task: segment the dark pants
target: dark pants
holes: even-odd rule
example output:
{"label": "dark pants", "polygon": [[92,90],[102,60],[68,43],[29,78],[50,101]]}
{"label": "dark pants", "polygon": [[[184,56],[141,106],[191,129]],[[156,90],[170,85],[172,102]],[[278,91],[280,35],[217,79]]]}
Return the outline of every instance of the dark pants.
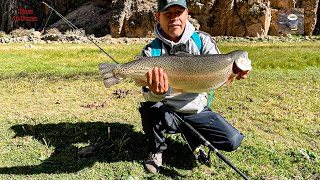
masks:
{"label": "dark pants", "polygon": [[[141,115],[143,129],[146,135],[148,143],[149,150],[153,152],[162,152],[167,149],[167,145],[165,141],[165,134],[179,133],[181,129],[187,140],[193,149],[201,144],[198,138],[190,132],[190,130],[183,127],[178,128],[177,120],[175,115],[171,113],[169,108],[161,102],[142,102],[139,111]],[[227,122],[223,117],[216,113],[212,112],[210,108],[206,107],[203,111],[197,114],[189,114],[177,113],[179,116],[191,125],[215,147],[220,150],[228,151],[232,151],[238,148],[240,145],[244,136],[236,129]]]}

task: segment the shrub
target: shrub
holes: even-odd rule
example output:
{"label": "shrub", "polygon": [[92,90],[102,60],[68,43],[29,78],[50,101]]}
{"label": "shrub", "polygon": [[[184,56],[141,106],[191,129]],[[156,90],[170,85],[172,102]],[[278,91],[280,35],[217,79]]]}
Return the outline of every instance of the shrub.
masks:
{"label": "shrub", "polygon": [[72,35],[85,36],[85,30],[81,29],[77,29],[75,30],[70,29],[68,30],[63,34],[68,35]]}
{"label": "shrub", "polygon": [[25,29],[20,27],[19,29],[16,29],[10,32],[10,35],[13,37],[19,37],[28,36],[32,34],[32,32],[36,31],[33,29]]}
{"label": "shrub", "polygon": [[51,34],[59,35],[63,34],[59,31],[60,30],[56,28],[52,28],[48,30],[47,29],[46,34]]}
{"label": "shrub", "polygon": [[9,35],[3,31],[0,31],[0,37],[10,37],[10,35]]}

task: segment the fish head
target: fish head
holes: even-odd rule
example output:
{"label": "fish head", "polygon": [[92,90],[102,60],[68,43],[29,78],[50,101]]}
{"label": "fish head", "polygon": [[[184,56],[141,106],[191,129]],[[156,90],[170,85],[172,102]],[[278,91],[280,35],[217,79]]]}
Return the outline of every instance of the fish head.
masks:
{"label": "fish head", "polygon": [[246,51],[240,50],[235,51],[231,52],[231,57],[232,59],[235,63],[237,67],[243,71],[250,71],[252,70],[251,61],[248,57],[248,53]]}

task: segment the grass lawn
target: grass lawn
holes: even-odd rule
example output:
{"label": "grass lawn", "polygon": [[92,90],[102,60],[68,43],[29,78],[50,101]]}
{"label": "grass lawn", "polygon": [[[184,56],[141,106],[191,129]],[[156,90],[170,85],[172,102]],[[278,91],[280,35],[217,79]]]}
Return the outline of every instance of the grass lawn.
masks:
{"label": "grass lawn", "polygon": [[[91,44],[34,44],[31,48],[23,44],[0,44],[0,179],[240,179],[239,175],[211,152],[212,167],[201,165],[193,160],[191,153],[180,135],[168,135],[169,148],[164,155],[164,168],[156,175],[147,174],[142,166],[147,152],[138,110],[139,104],[143,99],[139,89],[132,80],[127,80],[109,89],[105,88],[99,76],[98,63],[112,61]],[[215,112],[219,113],[244,134],[245,138],[239,149],[233,152],[222,152],[237,167],[253,179],[320,179],[320,42],[301,42],[295,43],[218,43],[220,50],[224,53],[234,50],[241,49],[248,51],[253,64],[253,70],[247,80],[235,81],[232,86],[217,89],[211,106]],[[102,44],[103,48],[118,61],[123,63],[130,61],[139,54],[144,45],[114,45]],[[83,157],[78,156],[79,149],[91,145],[99,147],[91,156]],[[121,89],[120,95],[114,92]]]}

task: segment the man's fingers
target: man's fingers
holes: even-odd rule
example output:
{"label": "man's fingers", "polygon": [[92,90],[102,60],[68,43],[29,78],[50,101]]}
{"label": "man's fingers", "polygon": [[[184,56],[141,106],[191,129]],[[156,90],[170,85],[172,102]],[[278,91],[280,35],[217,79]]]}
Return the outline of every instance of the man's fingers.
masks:
{"label": "man's fingers", "polygon": [[167,91],[168,91],[169,87],[168,78],[166,73],[163,74],[163,78],[164,90]]}
{"label": "man's fingers", "polygon": [[147,74],[147,81],[149,88],[152,84],[152,71],[148,71]]}
{"label": "man's fingers", "polygon": [[158,84],[159,90],[162,94],[163,92],[164,83],[163,74],[163,69],[161,68],[158,69],[159,77],[159,82]]}
{"label": "man's fingers", "polygon": [[158,67],[154,67],[151,71],[149,71],[146,73],[148,86],[151,91],[157,94],[160,94],[165,93],[168,91],[169,87],[168,77],[167,76],[163,69]]}
{"label": "man's fingers", "polygon": [[248,74],[249,74],[250,71],[240,71],[237,77],[238,80],[242,79],[246,79]]}
{"label": "man's fingers", "polygon": [[153,86],[156,87],[156,91],[159,92],[159,85],[158,87],[159,81],[159,76],[158,67],[154,67],[153,72]]}

